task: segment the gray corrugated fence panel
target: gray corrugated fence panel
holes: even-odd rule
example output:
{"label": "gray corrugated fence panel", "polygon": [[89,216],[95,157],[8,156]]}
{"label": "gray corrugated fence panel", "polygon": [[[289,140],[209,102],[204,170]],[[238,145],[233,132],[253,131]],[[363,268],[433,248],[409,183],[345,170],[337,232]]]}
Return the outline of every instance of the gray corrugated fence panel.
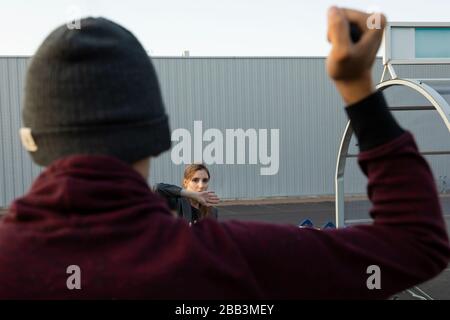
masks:
{"label": "gray corrugated fence panel", "polygon": [[[342,101],[326,74],[324,58],[172,58],[155,57],[153,61],[158,74],[163,96],[170,118],[171,129],[186,128],[193,134],[194,121],[202,120],[203,131],[212,128],[220,129],[224,136],[224,147],[226,129],[269,129],[280,129],[280,138],[279,172],[272,176],[262,176],[260,172],[261,164],[244,165],[218,164],[210,165],[212,176],[211,187],[224,199],[246,199],[279,196],[303,196],[330,195],[334,193],[334,176],[337,151],[346,120]],[[29,58],[0,58],[0,161],[0,207],[4,207],[14,198],[26,192],[34,178],[41,172],[40,168],[31,163],[29,156],[22,150],[17,132],[20,126],[20,109],[25,70]],[[438,119],[430,111],[399,115],[399,121],[413,127],[412,131],[418,135],[417,139],[420,146],[427,149],[438,150],[449,135],[441,129],[434,130],[430,140],[429,128],[439,128]],[[180,184],[184,166],[172,164],[170,150],[152,161],[150,183],[163,182]],[[450,66],[429,67],[415,66],[402,66],[399,72],[402,76],[419,77],[444,77],[450,75]],[[352,193],[365,193],[365,180],[360,173],[355,160],[348,160],[345,191]],[[441,158],[429,157],[435,176],[450,176],[445,156]],[[388,88],[387,97],[393,103],[402,103],[411,93],[401,93],[397,97]],[[379,58],[374,73],[375,82],[379,81],[381,74],[381,62]],[[210,142],[202,142],[203,149]],[[223,150],[224,159],[227,153]]]}
{"label": "gray corrugated fence panel", "polygon": [[2,83],[1,87],[2,125],[3,162],[3,173],[2,171],[5,200],[11,199],[16,193],[16,185],[20,180],[20,176],[15,173],[19,171],[16,165],[14,141],[13,135],[14,125],[13,120],[16,116],[16,112],[14,112],[14,101],[18,98],[14,96],[13,91],[18,91],[13,88],[17,83],[17,73],[12,71],[16,65],[16,61],[13,59],[9,59],[2,61],[1,67]]}
{"label": "gray corrugated fence panel", "polygon": [[9,119],[9,112],[7,117],[6,108],[6,100],[9,95],[5,91],[5,85],[7,77],[6,71],[7,61],[4,59],[0,59],[0,154],[1,158],[0,165],[0,207],[4,206],[6,202],[8,188],[6,188],[6,172],[5,168],[7,164],[6,161],[7,161],[6,157],[7,153],[6,146],[6,141],[11,138],[7,129],[7,122]]}
{"label": "gray corrugated fence panel", "polygon": [[23,57],[10,57],[6,58],[0,58],[0,132],[1,136],[0,143],[0,207],[6,207],[15,198],[22,195],[27,191],[35,177],[43,170],[33,163],[27,153],[21,146],[19,135],[18,136],[19,129],[22,125],[21,118],[21,103],[23,95],[23,88],[26,70],[29,58]]}
{"label": "gray corrugated fence panel", "polygon": [[[327,77],[323,58],[258,58],[254,59],[246,58],[199,58],[193,59],[177,58],[155,58],[154,62],[159,75],[162,89],[171,120],[172,129],[186,128],[192,132],[194,120],[202,120],[204,129],[217,128],[223,132],[227,129],[280,129],[280,161],[278,174],[271,176],[260,176],[260,165],[210,165],[213,173],[212,187],[220,193],[223,198],[253,198],[258,197],[329,194],[333,193],[333,174],[339,136],[345,122],[341,101]],[[152,182],[164,180],[175,183],[181,179],[182,168],[167,169],[174,166],[169,159],[171,155],[167,154],[156,161],[154,166]],[[178,173],[169,177],[159,174],[168,171]]]}

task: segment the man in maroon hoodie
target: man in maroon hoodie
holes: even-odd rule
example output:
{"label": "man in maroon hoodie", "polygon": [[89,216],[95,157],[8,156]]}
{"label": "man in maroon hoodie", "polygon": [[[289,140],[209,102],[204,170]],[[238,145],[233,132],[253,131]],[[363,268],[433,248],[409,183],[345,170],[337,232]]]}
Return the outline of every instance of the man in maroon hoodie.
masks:
{"label": "man in maroon hoodie", "polygon": [[[131,33],[108,20],[88,18],[81,21],[81,30],[70,30],[62,26],[48,36],[31,61],[27,76],[23,116],[25,128],[21,132],[23,143],[37,164],[47,166],[26,195],[14,201],[0,224],[0,298],[51,299],[90,298],[226,299],[230,298],[349,299],[387,298],[393,294],[434,277],[445,268],[450,257],[450,249],[435,185],[429,167],[418,151],[412,136],[398,125],[388,110],[382,93],[375,93],[371,78],[371,68],[381,41],[382,29],[367,30],[366,26],[367,14],[332,7],[329,12],[328,37],[333,47],[327,61],[328,72],[347,105],[347,111],[360,145],[359,164],[368,178],[368,193],[373,205],[371,212],[374,224],[335,230],[300,229],[294,226],[231,221],[222,223],[207,218],[191,228],[184,220],[173,217],[163,199],[152,193],[146,181],[149,171],[149,159],[170,147],[169,129],[155,73],[146,53]],[[349,37],[349,20],[357,24],[362,31],[361,40],[354,44]],[[379,278],[373,286],[370,270],[377,270]]]}

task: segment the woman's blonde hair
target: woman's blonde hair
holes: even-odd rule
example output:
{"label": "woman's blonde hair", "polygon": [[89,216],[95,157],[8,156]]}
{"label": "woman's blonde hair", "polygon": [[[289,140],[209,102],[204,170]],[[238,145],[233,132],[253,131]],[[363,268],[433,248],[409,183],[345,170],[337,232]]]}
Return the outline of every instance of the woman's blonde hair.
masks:
{"label": "woman's blonde hair", "polygon": [[[183,188],[187,188],[187,181],[191,180],[194,175],[197,171],[203,170],[207,173],[208,177],[209,180],[210,178],[210,173],[207,167],[203,164],[190,164],[185,167],[183,180],[182,184]],[[211,213],[211,209],[200,204],[199,205],[200,217],[198,218],[203,218],[209,216]]]}

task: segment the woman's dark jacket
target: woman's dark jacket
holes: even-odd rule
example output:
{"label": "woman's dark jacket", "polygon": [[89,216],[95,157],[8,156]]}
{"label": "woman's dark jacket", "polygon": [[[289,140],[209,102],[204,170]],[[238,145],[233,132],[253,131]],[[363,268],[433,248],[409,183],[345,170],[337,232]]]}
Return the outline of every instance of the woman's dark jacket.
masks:
{"label": "woman's dark jacket", "polygon": [[[181,196],[181,192],[182,188],[178,186],[169,184],[159,183],[155,186],[154,191],[165,198],[168,202],[170,209],[176,210],[179,216],[184,218],[190,222],[194,222],[196,218],[189,200],[186,198]],[[210,217],[217,220],[218,218],[218,209],[214,207],[210,207]]]}

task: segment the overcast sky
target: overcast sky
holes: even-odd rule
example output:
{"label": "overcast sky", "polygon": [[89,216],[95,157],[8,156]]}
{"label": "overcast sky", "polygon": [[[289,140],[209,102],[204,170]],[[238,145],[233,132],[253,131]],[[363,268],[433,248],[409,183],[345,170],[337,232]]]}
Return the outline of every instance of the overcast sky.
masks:
{"label": "overcast sky", "polygon": [[334,5],[357,8],[366,11],[380,10],[385,13],[390,21],[450,21],[450,0],[376,0],[372,1],[352,0],[333,1],[327,0],[228,0],[224,1],[210,0],[158,0],[128,0],[124,1],[88,0],[44,0],[38,1],[26,0],[0,0],[0,55],[32,55],[48,33],[57,26],[70,20],[74,11],[78,9],[80,16],[103,16],[119,23],[133,32],[140,40],[149,53],[155,56],[180,56],[184,50],[189,50],[192,56],[323,56],[327,55],[329,48],[326,38],[326,11],[329,6]]}

